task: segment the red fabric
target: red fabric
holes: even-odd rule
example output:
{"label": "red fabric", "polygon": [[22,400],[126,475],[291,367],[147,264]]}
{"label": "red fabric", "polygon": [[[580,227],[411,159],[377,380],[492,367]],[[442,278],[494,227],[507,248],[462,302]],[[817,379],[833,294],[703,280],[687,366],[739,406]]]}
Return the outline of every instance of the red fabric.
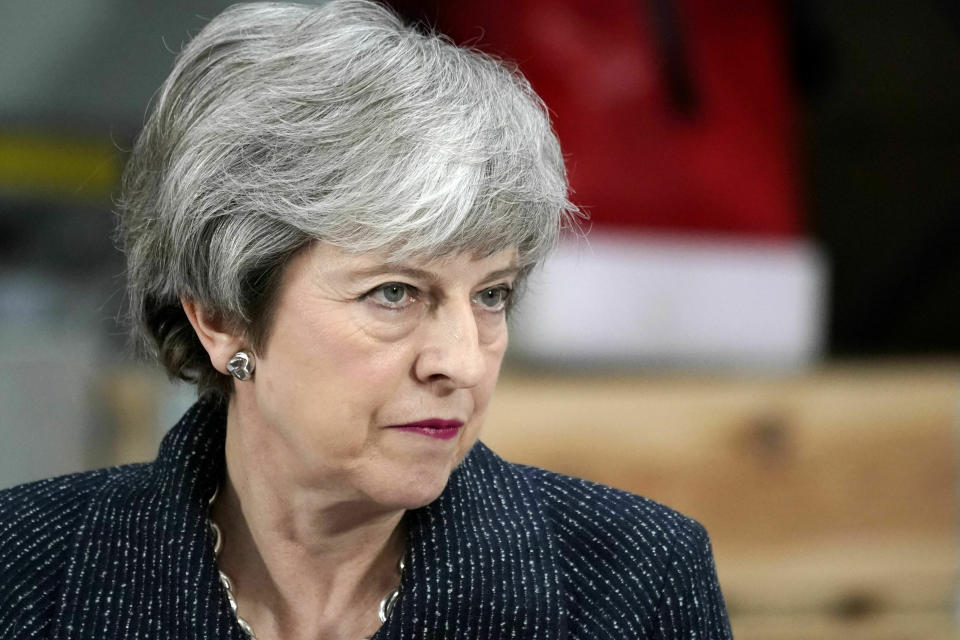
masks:
{"label": "red fabric", "polygon": [[567,159],[575,201],[589,212],[594,223],[664,230],[730,232],[782,236],[797,234],[801,231],[792,144],[794,116],[786,68],[782,19],[773,0],[679,0],[675,4],[691,82],[700,105],[690,118],[672,108],[648,0],[462,0],[434,2],[399,1],[394,4],[408,14],[419,12],[460,44],[468,43],[516,62],[549,107]]}

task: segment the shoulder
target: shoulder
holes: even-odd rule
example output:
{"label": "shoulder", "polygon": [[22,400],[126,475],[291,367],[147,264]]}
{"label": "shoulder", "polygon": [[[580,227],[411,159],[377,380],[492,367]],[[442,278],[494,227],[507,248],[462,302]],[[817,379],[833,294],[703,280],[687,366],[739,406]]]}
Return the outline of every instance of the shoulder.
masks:
{"label": "shoulder", "polygon": [[96,495],[113,485],[121,485],[141,472],[146,465],[130,465],[51,478],[17,486],[0,491],[0,638],[13,628],[35,629],[47,618],[76,536],[82,528],[84,517]]}
{"label": "shoulder", "polygon": [[508,462],[479,442],[472,451],[468,459],[472,467],[485,470],[484,477],[499,494],[505,489],[500,485],[519,483],[525,493],[537,503],[539,511],[552,529],[557,541],[574,548],[586,546],[597,551],[608,546],[619,547],[626,543],[636,543],[632,552],[648,555],[653,559],[668,555],[678,546],[700,545],[708,539],[704,528],[694,520],[668,507],[644,497],[597,483],[531,466]]}
{"label": "shoulder", "polygon": [[80,507],[85,506],[91,497],[112,484],[124,484],[144,471],[149,465],[145,463],[107,468],[44,479],[0,490],[0,534],[5,541],[11,536],[26,534],[41,534],[57,520],[75,515]]}
{"label": "shoulder", "polygon": [[709,537],[703,526],[691,518],[647,498],[599,484],[533,467],[518,466],[538,493],[540,504],[555,543],[573,627],[600,614],[619,633],[626,631],[643,635],[659,631],[661,637],[685,637],[693,629],[705,638],[729,638],[729,625],[716,574]]}
{"label": "shoulder", "polygon": [[678,547],[699,547],[707,538],[706,531],[698,522],[670,508],[647,498],[600,484],[534,467],[519,466],[538,492],[545,515],[552,523],[559,525],[558,535],[570,544],[589,545],[594,548],[605,543],[620,547],[623,541],[635,543],[634,552],[656,557],[675,552]]}

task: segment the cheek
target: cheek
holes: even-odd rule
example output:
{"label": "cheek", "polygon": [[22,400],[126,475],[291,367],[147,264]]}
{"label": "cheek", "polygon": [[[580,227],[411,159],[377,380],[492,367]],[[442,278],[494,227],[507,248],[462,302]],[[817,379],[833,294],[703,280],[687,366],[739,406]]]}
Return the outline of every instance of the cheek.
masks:
{"label": "cheek", "polygon": [[407,363],[410,357],[408,341],[403,339],[415,328],[415,323],[399,322],[395,323],[371,321],[352,314],[328,339],[331,344],[331,364],[337,369],[335,373],[355,383],[360,390],[375,391],[378,382],[382,382],[405,374],[408,368]]}
{"label": "cheek", "polygon": [[338,412],[344,406],[331,400],[351,396],[351,386],[359,384],[371,369],[371,355],[356,334],[356,330],[348,320],[333,313],[313,313],[294,316],[290,321],[277,324],[268,343],[261,369],[261,379],[265,384],[264,393],[269,397],[279,398],[282,404],[301,413],[315,411],[317,404],[321,404],[326,414]]}
{"label": "cheek", "polygon": [[505,315],[481,311],[476,312],[477,322],[478,339],[481,345],[486,349],[497,354],[498,359],[502,359],[507,343],[507,327]]}
{"label": "cheek", "polygon": [[460,443],[457,449],[455,463],[459,464],[468,453],[471,448],[480,437],[485,420],[487,410],[497,382],[499,371],[506,345],[504,340],[503,348],[486,351],[487,357],[487,374],[482,382],[472,390],[474,410],[469,432],[465,434],[465,438]]}
{"label": "cheek", "polygon": [[318,364],[297,382],[300,386],[298,393],[307,398],[314,410],[319,409],[333,421],[358,427],[377,422],[381,408],[389,403],[408,376],[410,356],[404,340],[387,341],[371,336],[370,332],[361,327],[349,315],[323,328],[309,349]]}
{"label": "cheek", "polygon": [[364,336],[369,343],[380,345],[388,345],[401,341],[415,331],[426,315],[426,309],[423,304],[415,303],[409,307],[401,310],[392,310],[380,308],[371,303],[355,305],[349,315],[353,323],[353,328]]}
{"label": "cheek", "polygon": [[506,334],[492,343],[484,347],[486,359],[486,374],[483,380],[473,391],[475,413],[481,422],[495,389],[507,343]]}

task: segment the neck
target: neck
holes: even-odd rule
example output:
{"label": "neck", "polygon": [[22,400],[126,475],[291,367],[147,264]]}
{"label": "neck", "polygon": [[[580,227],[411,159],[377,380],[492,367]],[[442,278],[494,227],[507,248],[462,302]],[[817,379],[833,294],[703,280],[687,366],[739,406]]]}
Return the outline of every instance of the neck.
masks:
{"label": "neck", "polygon": [[401,525],[403,510],[387,510],[363,501],[361,496],[337,492],[335,485],[320,487],[304,481],[256,423],[244,421],[233,399],[229,405],[226,447],[226,474],[211,516],[224,532],[224,548],[218,561],[221,569],[233,579],[239,614],[251,624],[259,638],[365,637],[380,627],[377,610],[380,600],[400,583],[397,567],[405,543]]}

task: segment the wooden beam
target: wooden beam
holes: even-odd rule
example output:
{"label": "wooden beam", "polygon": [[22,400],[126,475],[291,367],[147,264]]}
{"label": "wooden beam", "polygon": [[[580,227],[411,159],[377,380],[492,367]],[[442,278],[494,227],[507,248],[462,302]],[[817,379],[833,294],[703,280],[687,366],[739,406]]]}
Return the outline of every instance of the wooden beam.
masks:
{"label": "wooden beam", "polygon": [[960,541],[957,501],[957,415],[960,404],[960,366],[946,365],[835,366],[800,376],[766,379],[745,378],[504,376],[491,407],[483,440],[504,457],[605,483],[655,499],[700,520],[712,535],[720,577],[732,610],[762,613],[800,611],[835,612],[853,604],[881,612],[921,607],[941,610],[954,604]]}

